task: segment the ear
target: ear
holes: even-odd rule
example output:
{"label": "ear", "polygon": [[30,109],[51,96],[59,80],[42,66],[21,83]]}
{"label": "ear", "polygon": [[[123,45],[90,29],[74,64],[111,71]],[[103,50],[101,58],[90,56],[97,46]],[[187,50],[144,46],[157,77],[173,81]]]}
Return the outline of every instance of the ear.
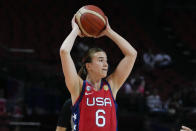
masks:
{"label": "ear", "polygon": [[90,70],[90,66],[91,68],[90,63],[87,63],[85,64],[87,71]]}

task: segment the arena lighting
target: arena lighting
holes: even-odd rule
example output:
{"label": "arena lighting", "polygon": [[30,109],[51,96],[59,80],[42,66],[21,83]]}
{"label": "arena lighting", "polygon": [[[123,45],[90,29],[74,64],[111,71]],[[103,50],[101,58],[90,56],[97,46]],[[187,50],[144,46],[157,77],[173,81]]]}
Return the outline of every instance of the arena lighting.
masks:
{"label": "arena lighting", "polygon": [[7,48],[9,47],[2,45],[0,42],[0,48],[1,48],[6,51],[8,52],[12,52],[23,53],[34,53],[35,52],[34,49],[28,49],[14,48]]}
{"label": "arena lighting", "polygon": [[10,53],[11,52],[24,53],[33,53],[36,52],[32,49],[28,49],[14,48],[9,48]]}
{"label": "arena lighting", "polygon": [[39,126],[42,125],[38,122],[13,122],[15,121],[11,122],[13,121],[9,122],[9,125],[22,126]]}

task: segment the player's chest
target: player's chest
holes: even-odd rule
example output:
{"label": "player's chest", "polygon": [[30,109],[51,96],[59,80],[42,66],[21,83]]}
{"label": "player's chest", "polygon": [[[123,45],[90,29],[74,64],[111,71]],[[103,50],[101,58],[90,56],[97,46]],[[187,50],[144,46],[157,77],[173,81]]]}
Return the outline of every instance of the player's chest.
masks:
{"label": "player's chest", "polygon": [[84,106],[91,107],[112,107],[112,99],[109,89],[110,88],[106,85],[105,85],[98,91],[96,91],[92,88],[94,87],[88,86],[87,86],[85,91],[84,94],[83,99],[82,101]]}

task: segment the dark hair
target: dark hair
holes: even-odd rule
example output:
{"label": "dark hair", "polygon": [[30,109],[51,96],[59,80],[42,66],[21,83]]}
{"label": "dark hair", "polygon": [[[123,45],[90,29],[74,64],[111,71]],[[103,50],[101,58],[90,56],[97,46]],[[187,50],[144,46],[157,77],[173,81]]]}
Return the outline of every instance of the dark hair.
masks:
{"label": "dark hair", "polygon": [[86,79],[87,74],[86,63],[88,63],[92,61],[92,59],[93,55],[97,52],[105,52],[103,49],[99,48],[91,48],[91,50],[90,48],[84,56],[82,60],[82,65],[78,73],[78,74],[83,80]]}

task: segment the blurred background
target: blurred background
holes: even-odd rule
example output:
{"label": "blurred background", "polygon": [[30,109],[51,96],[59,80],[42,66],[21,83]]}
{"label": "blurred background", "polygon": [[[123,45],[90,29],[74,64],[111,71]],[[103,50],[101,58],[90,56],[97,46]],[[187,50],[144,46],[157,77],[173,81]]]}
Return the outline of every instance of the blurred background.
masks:
{"label": "blurred background", "polygon": [[[135,47],[138,52],[138,56],[131,74],[117,95],[119,131],[127,130],[132,131],[179,131],[181,125],[186,125],[193,129],[196,129],[196,28],[196,0],[99,0],[93,1],[65,0],[0,0],[0,131],[55,131],[59,113],[63,104],[70,96],[65,84],[59,54],[59,50],[62,43],[71,30],[71,19],[78,9],[85,5],[93,4],[101,8],[108,17],[111,27],[131,43]],[[113,71],[122,56],[121,52],[117,47],[110,39],[104,37],[99,39],[85,38],[77,38],[71,53],[78,71],[81,65],[81,57],[89,48],[97,46],[104,49],[107,53],[109,58],[110,69],[109,73]]]}

